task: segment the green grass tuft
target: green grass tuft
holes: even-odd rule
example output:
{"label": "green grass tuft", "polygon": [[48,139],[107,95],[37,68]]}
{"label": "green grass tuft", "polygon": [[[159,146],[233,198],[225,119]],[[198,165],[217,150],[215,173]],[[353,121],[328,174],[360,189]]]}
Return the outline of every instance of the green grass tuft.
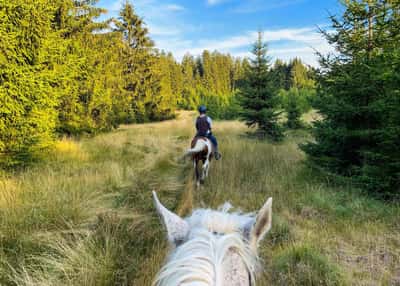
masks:
{"label": "green grass tuft", "polygon": [[302,245],[303,246],[294,246],[286,249],[276,257],[274,257],[272,264],[273,269],[274,285],[295,285],[318,286],[331,286],[348,285],[343,275],[338,266],[328,261],[328,259],[311,247]]}
{"label": "green grass tuft", "polygon": [[273,226],[268,234],[268,235],[266,239],[273,247],[279,246],[283,246],[287,244],[295,241],[295,236],[294,232],[292,228],[289,224],[286,219],[283,218],[278,215],[274,215],[273,217],[272,224]]}

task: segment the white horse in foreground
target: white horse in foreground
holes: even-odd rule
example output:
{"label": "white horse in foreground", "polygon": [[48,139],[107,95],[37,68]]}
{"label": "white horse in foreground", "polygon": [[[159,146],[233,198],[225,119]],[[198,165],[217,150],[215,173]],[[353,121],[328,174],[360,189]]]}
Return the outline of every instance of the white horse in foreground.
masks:
{"label": "white horse in foreground", "polygon": [[153,192],[154,202],[161,219],[167,230],[167,234],[172,250],[166,263],[159,272],[153,284],[157,286],[248,286],[255,285],[255,276],[260,269],[260,265],[257,253],[258,244],[264,237],[271,227],[272,213],[272,198],[268,199],[256,216],[253,214],[229,213],[230,205],[226,203],[220,210],[201,209],[195,210],[191,216],[184,219],[165,208],[159,201],[155,192]]}

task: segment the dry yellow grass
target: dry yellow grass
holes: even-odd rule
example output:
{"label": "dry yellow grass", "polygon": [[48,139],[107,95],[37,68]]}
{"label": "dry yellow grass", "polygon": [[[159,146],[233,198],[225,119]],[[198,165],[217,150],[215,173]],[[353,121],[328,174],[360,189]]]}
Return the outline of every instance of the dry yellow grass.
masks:
{"label": "dry yellow grass", "polygon": [[188,214],[195,207],[216,207],[227,201],[247,212],[257,210],[268,195],[274,197],[274,225],[260,251],[266,268],[257,285],[395,285],[400,279],[400,266],[399,207],[370,199],[350,188],[326,186],[324,177],[311,172],[303,166],[304,155],[296,145],[309,137],[304,131],[291,132],[282,144],[271,144],[247,138],[245,134],[248,130],[242,123],[234,121],[215,122],[215,132],[220,142],[223,160],[211,164],[210,177],[200,190],[194,188],[191,164],[182,160],[182,154],[193,135],[193,113],[181,112],[176,120],[158,123],[123,126],[117,131],[77,142],[67,139],[60,140],[48,161],[17,174],[0,176],[0,285],[149,285],[163,262],[167,249],[163,230],[154,211],[150,194],[153,189],[157,190],[163,202],[171,209],[182,215]]}

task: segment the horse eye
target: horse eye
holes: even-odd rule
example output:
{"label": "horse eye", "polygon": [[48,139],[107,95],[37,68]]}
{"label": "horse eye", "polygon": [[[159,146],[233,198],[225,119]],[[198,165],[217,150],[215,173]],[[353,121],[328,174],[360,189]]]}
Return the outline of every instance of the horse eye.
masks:
{"label": "horse eye", "polygon": [[176,246],[179,246],[185,242],[183,239],[175,239],[174,242]]}
{"label": "horse eye", "polygon": [[220,235],[220,236],[224,235],[224,233],[216,232],[218,231],[213,231],[213,233],[212,231],[213,235]]}

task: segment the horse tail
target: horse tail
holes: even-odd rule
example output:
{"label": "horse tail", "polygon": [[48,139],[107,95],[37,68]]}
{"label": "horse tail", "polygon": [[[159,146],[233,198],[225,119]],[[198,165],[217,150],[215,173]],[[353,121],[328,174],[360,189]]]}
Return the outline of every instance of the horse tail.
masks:
{"label": "horse tail", "polygon": [[189,149],[186,151],[185,156],[198,153],[204,150],[204,149],[207,145],[207,143],[203,140],[198,140],[193,148]]}

